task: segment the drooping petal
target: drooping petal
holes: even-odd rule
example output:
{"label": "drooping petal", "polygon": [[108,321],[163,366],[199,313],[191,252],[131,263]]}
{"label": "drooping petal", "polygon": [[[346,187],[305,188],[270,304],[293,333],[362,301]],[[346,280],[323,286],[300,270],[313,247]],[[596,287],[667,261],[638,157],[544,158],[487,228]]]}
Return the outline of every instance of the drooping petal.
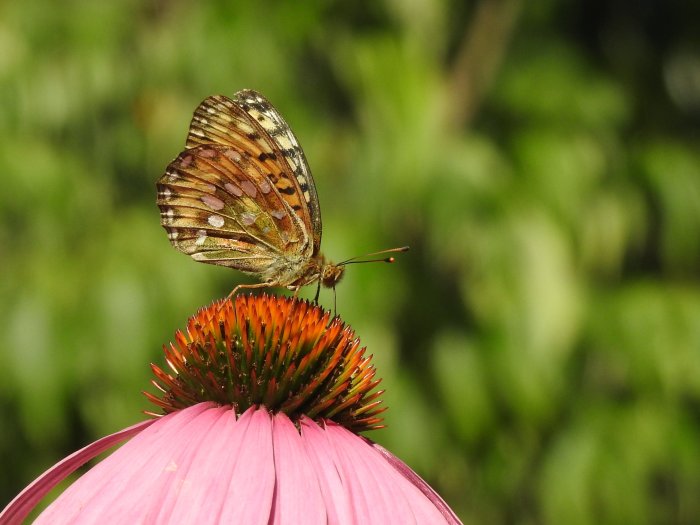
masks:
{"label": "drooping petal", "polygon": [[227,447],[226,437],[231,437],[245,428],[245,422],[239,428],[233,410],[218,408],[207,410],[212,418],[211,425],[207,430],[207,436],[197,443],[191,442],[188,446],[191,456],[177,467],[183,478],[177,483],[172,483],[161,499],[162,504],[159,514],[153,517],[153,521],[165,522],[169,519],[178,520],[182,522],[196,522],[199,516],[217,516],[222,506],[221,487],[226,485],[226,476],[222,474],[220,468],[222,464],[231,464],[230,458],[226,457],[232,452]]}
{"label": "drooping petal", "polygon": [[155,508],[155,512],[146,517],[145,523],[228,523],[233,519],[248,523],[267,523],[270,513],[274,484],[274,469],[272,465],[272,450],[270,434],[270,417],[265,410],[250,409],[237,419],[234,411],[227,407],[208,409],[205,415],[212,421],[195,422],[203,427],[199,440],[190,442],[183,451],[181,461],[177,466],[180,476],[174,476]]}
{"label": "drooping petal", "polygon": [[302,437],[296,427],[285,414],[279,413],[273,417],[273,438],[276,476],[276,485],[272,524],[324,524],[328,523],[324,501],[314,467],[310,460]]}
{"label": "drooping petal", "polygon": [[323,428],[307,417],[300,421],[301,434],[286,414],[271,415],[267,409],[252,407],[238,418],[230,407],[219,407],[211,403],[202,403],[158,419],[117,451],[80,478],[40,515],[35,523],[70,524],[99,523],[184,523],[309,524],[460,523],[457,518],[427,484],[399,460],[380,447],[336,424],[326,421]]}
{"label": "drooping petal", "polygon": [[251,409],[237,419],[232,409],[202,403],[162,418],[87,473],[62,494],[38,519],[36,523],[150,523],[233,522],[266,524],[270,516],[275,477],[272,453],[271,420],[267,411]]}
{"label": "drooping petal", "polygon": [[[365,440],[342,427],[331,423],[326,424],[325,429],[321,429],[309,419],[302,422],[302,432],[310,447],[317,451],[317,462],[326,465],[333,464],[343,489],[338,491],[336,479],[329,467],[324,469],[326,485],[323,493],[332,496],[339,495],[337,502],[339,509],[349,508],[352,513],[351,523],[406,523],[428,524],[451,523],[459,523],[448,518],[408,479],[397,470],[376,450]],[[333,506],[333,502],[326,502],[327,507]]]}
{"label": "drooping petal", "polygon": [[159,476],[167,477],[169,470],[178,458],[177,448],[183,443],[183,435],[190,421],[194,420],[211,405],[202,404],[158,420],[76,481],[37,518],[36,524],[77,523],[94,523],[102,517],[103,523],[124,523],[144,516],[144,500],[148,501],[157,486],[155,482]]}
{"label": "drooping petal", "polygon": [[333,446],[329,444],[323,429],[310,418],[303,418],[300,423],[303,440],[310,461],[316,472],[328,515],[328,523],[356,523],[350,495],[347,489],[348,482],[343,471],[337,468],[338,460]]}
{"label": "drooping petal", "polygon": [[50,468],[28,486],[0,512],[0,523],[21,523],[43,497],[49,492],[60,482],[80,467],[104,451],[138,433],[139,433],[155,422],[152,420],[142,422],[110,435],[104,437],[77,451]]}
{"label": "drooping petal", "polygon": [[271,513],[275,481],[272,439],[272,419],[266,409],[249,408],[239,420],[246,416],[250,419],[245,435],[238,440],[239,447],[234,453],[235,465],[222,465],[222,473],[229,467],[232,471],[228,484],[228,490],[221,514],[220,523],[234,523],[267,524]]}
{"label": "drooping petal", "polygon": [[[226,408],[219,408],[221,416],[210,430],[210,434],[195,452],[191,463],[197,467],[191,470],[187,490],[179,493],[172,503],[172,516],[182,523],[202,523],[205,515],[212,523],[225,522],[222,516],[241,515],[245,514],[250,523],[265,523],[269,515],[274,485],[274,472],[267,459],[271,456],[271,448],[265,438],[264,426],[269,426],[264,413],[254,415],[256,410],[250,409],[237,420],[233,411]],[[251,483],[245,477],[245,470],[251,468],[251,464],[260,474],[260,478]],[[265,448],[261,453],[250,449],[251,442],[257,442],[255,446]],[[263,426],[262,436],[260,431],[256,426]]]}
{"label": "drooping petal", "polygon": [[457,516],[437,492],[406,464],[382,446],[371,442],[371,446],[381,454],[401,475],[407,479],[423,493],[438,509],[444,517],[448,523],[460,524],[461,522]]}

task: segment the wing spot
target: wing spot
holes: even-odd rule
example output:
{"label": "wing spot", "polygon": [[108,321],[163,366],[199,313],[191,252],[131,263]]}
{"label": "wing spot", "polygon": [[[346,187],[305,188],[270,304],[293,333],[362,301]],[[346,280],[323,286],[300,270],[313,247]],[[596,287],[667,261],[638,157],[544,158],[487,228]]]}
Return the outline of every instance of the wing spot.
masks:
{"label": "wing spot", "polygon": [[272,188],[270,184],[267,180],[263,179],[262,178],[259,182],[259,186],[260,190],[263,194],[268,194],[271,190]]}
{"label": "wing spot", "polygon": [[241,219],[241,223],[246,226],[249,226],[255,223],[257,217],[256,213],[246,211],[246,212],[241,213],[240,217]]}
{"label": "wing spot", "polygon": [[231,194],[237,197],[241,197],[243,195],[243,191],[237,186],[231,183],[225,183],[224,188]]}
{"label": "wing spot", "polygon": [[178,240],[177,239],[179,235],[179,232],[175,230],[172,230],[168,232],[168,238],[172,241]]}
{"label": "wing spot", "polygon": [[246,180],[241,183],[241,187],[242,189],[249,197],[254,198],[257,196],[257,191],[255,185],[251,182],[247,180]]}
{"label": "wing spot", "polygon": [[218,154],[217,150],[213,149],[201,149],[199,152],[199,156],[203,158],[212,159],[217,158]]}
{"label": "wing spot", "polygon": [[209,114],[213,114],[217,113],[217,110],[213,107],[209,106],[208,108],[207,106],[207,111]]}
{"label": "wing spot", "polygon": [[180,161],[180,166],[183,168],[188,168],[192,163],[194,159],[194,157],[190,154],[186,154],[188,155],[183,156]]}
{"label": "wing spot", "polygon": [[233,149],[229,148],[224,151],[224,155],[230,160],[235,163],[239,163],[240,162],[242,158],[239,152]]}
{"label": "wing spot", "polygon": [[172,224],[174,217],[174,211],[172,208],[168,208],[164,211],[161,211],[161,221],[163,225],[165,225]]}
{"label": "wing spot", "polygon": [[270,212],[271,216],[278,220],[282,220],[286,215],[285,211],[281,210],[274,210]]}
{"label": "wing spot", "polygon": [[211,209],[215,211],[220,211],[225,207],[225,203],[221,200],[213,195],[205,194],[200,197],[201,201]]}
{"label": "wing spot", "polygon": [[220,228],[224,225],[225,221],[223,217],[219,215],[210,215],[207,220],[210,225],[216,228]]}
{"label": "wing spot", "polygon": [[278,191],[281,193],[292,196],[295,192],[295,188],[291,186],[287,186],[289,187],[281,188],[278,187]]}
{"label": "wing spot", "polygon": [[166,187],[161,189],[161,196],[165,198],[165,199],[169,199],[171,197],[172,193],[170,189]]}
{"label": "wing spot", "polygon": [[207,234],[206,230],[198,230],[197,233],[197,237],[195,243],[197,246],[201,246],[206,242],[207,238]]}

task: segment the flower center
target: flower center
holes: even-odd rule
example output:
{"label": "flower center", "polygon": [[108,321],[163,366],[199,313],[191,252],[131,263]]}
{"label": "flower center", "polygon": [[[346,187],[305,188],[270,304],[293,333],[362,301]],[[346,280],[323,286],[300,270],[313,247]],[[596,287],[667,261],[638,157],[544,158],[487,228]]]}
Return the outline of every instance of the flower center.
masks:
{"label": "flower center", "polygon": [[163,347],[171,373],[167,373],[157,366],[151,365],[156,378],[152,381],[162,395],[145,394],[166,414],[203,401],[212,401],[222,405],[231,405],[239,415],[251,406],[263,406],[273,412],[283,412],[293,420],[305,415],[317,420],[329,419],[357,432],[382,427],[379,414],[385,410],[379,398],[382,392],[374,390],[381,380],[374,379],[375,369],[351,328],[338,317],[331,319],[329,312],[306,301],[264,294],[258,296],[238,294],[234,300],[217,301],[190,318],[185,332],[179,331],[175,334],[175,342]]}

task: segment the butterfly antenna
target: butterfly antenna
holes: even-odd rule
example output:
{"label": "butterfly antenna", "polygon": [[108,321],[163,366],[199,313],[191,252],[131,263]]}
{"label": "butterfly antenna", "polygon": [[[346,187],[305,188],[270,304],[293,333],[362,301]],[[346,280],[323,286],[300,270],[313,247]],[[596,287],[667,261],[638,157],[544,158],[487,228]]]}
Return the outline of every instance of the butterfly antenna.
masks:
{"label": "butterfly antenna", "polygon": [[404,247],[393,248],[354,257],[346,260],[337,264],[337,266],[344,266],[352,264],[375,262],[382,262],[391,263],[395,262],[395,258],[392,256],[383,258],[367,259],[365,258],[389,253],[404,252],[409,251],[409,246],[402,246]]}

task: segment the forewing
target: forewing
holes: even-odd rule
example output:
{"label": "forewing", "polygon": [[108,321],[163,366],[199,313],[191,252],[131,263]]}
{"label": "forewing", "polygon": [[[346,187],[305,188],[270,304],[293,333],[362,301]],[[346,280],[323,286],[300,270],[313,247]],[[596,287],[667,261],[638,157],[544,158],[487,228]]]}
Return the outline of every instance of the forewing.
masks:
{"label": "forewing", "polygon": [[281,258],[306,254],[310,243],[304,226],[286,201],[274,190],[265,173],[261,172],[259,164],[251,161],[245,154],[234,147],[209,144],[186,149],[172,162],[158,182],[158,203],[161,213],[161,221],[173,246],[198,261],[230,267],[253,274],[260,274]]}
{"label": "forewing", "polygon": [[276,109],[260,94],[252,90],[242,90],[235,94],[233,99],[220,95],[208,97],[196,109],[191,123],[186,145],[190,148],[198,145],[215,143],[230,146],[248,155],[259,162],[278,192],[305,224],[313,240],[313,254],[319,253],[322,231],[321,215],[315,185],[303,151],[291,129]]}

